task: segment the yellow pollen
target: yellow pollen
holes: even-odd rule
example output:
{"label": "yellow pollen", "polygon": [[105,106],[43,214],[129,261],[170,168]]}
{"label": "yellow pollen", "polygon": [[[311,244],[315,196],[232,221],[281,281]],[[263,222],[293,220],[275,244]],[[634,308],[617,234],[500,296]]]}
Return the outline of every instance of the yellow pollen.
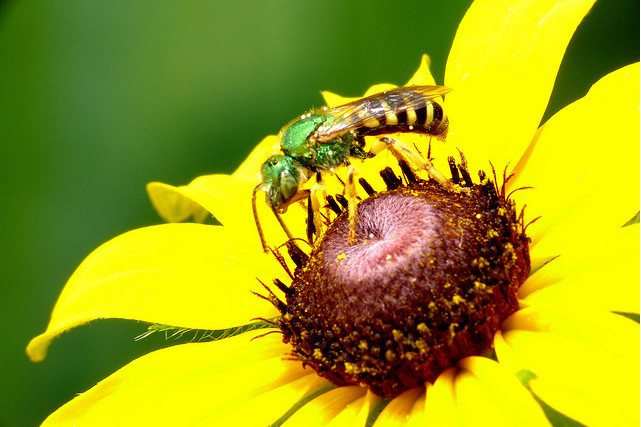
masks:
{"label": "yellow pollen", "polygon": [[448,339],[448,345],[451,345],[453,342],[454,338],[456,335],[455,329],[458,327],[458,323],[453,323],[449,325],[449,331],[450,335]]}
{"label": "yellow pollen", "polygon": [[420,332],[425,334],[429,332],[429,329],[425,323],[419,323],[421,324],[417,325],[417,330]]}
{"label": "yellow pollen", "polygon": [[359,369],[358,369],[357,365],[354,364],[349,362],[345,362],[347,363],[344,363],[345,371],[346,373],[354,375],[359,373]]}
{"label": "yellow pollen", "polygon": [[422,355],[427,354],[429,348],[427,344],[424,340],[417,340],[415,343],[416,347]]}
{"label": "yellow pollen", "polygon": [[339,254],[337,257],[336,257],[338,261],[342,260],[346,258],[346,254],[344,253]]}
{"label": "yellow pollen", "polygon": [[483,257],[479,257],[478,259],[473,260],[473,264],[478,265],[479,268],[484,268],[489,266],[490,265],[488,261]]}
{"label": "yellow pollen", "polygon": [[490,238],[494,238],[499,236],[499,234],[496,230],[492,229],[490,229],[487,233],[487,237]]}
{"label": "yellow pollen", "polygon": [[485,284],[478,281],[475,281],[474,284],[474,286],[477,291],[481,291],[486,289],[486,285]]}

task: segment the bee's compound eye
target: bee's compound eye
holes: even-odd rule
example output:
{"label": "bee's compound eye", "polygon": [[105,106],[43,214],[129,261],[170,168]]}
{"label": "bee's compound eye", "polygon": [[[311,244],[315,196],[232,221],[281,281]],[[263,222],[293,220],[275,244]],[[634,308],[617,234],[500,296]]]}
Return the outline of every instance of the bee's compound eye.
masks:
{"label": "bee's compound eye", "polygon": [[280,191],[285,202],[290,199],[297,193],[298,187],[298,181],[289,170],[283,170],[280,175]]}

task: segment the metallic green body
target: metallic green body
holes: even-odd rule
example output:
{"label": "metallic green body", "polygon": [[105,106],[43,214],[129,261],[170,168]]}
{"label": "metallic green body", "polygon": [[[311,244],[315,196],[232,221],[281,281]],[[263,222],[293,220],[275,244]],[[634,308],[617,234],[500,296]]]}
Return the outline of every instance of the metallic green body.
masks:
{"label": "metallic green body", "polygon": [[285,207],[298,191],[298,186],[307,180],[307,174],[302,171],[316,172],[330,170],[340,166],[348,165],[350,156],[360,159],[366,159],[372,156],[360,148],[356,143],[356,138],[352,132],[347,132],[327,142],[316,142],[311,138],[319,126],[333,119],[329,114],[312,114],[292,124],[284,131],[281,140],[281,148],[284,154],[275,154],[265,161],[261,169],[267,202],[271,207],[279,209]]}
{"label": "metallic green body", "polygon": [[347,133],[325,143],[318,143],[315,148],[314,168],[320,170],[330,170],[339,166],[349,164],[349,158],[353,157],[361,159],[365,159],[372,156],[365,152],[355,144],[356,142],[352,133]]}
{"label": "metallic green body", "polygon": [[322,124],[326,122],[329,116],[320,114],[313,114],[308,117],[305,117],[289,126],[283,133],[281,140],[281,149],[287,154],[293,157],[313,160],[313,154],[310,150],[308,139],[318,128]]}
{"label": "metallic green body", "polygon": [[347,132],[329,141],[321,143],[315,142],[312,136],[320,126],[333,119],[331,115],[321,114],[311,114],[292,124],[283,133],[281,139],[281,148],[284,154],[277,154],[270,157],[263,165],[261,170],[263,183],[266,193],[266,200],[269,205],[275,208],[283,208],[296,194],[298,190],[298,185],[306,181],[308,175],[302,171],[314,172],[330,170],[343,165],[348,165],[350,157],[364,159],[372,157],[356,144],[356,138],[352,132]]}

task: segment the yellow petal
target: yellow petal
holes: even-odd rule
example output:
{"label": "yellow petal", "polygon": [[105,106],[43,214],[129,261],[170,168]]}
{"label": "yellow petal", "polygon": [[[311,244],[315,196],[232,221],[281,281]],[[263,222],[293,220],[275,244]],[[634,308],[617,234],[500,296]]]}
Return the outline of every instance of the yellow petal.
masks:
{"label": "yellow petal", "polygon": [[368,391],[365,396],[360,398],[348,405],[335,417],[325,426],[329,427],[341,427],[364,426],[372,409],[381,401],[381,398]]}
{"label": "yellow petal", "polygon": [[[397,87],[397,86],[390,84],[384,83],[371,86],[362,97],[344,97],[329,91],[323,91],[321,92],[327,107],[332,108],[372,95]],[[421,62],[417,71],[410,79],[405,86],[418,85],[434,85],[434,79],[430,71],[430,59],[428,55],[424,54],[421,59]]]}
{"label": "yellow petal", "polygon": [[435,81],[431,73],[430,69],[431,61],[428,55],[422,54],[421,62],[417,71],[410,79],[405,86],[420,85],[435,85]]}
{"label": "yellow petal", "polygon": [[239,219],[238,212],[247,211],[251,214],[251,192],[257,183],[236,180],[230,175],[217,174],[198,177],[186,186],[175,187],[160,183],[149,183],[147,187],[149,195],[155,207],[164,219],[169,220],[170,215],[175,209],[171,208],[172,203],[181,206],[191,203],[201,206],[209,212],[224,225],[233,226],[243,222],[249,223],[248,214]]}
{"label": "yellow petal", "polygon": [[639,63],[618,70],[604,77],[592,87],[587,95],[557,113],[541,128],[523,160],[517,167],[518,174],[510,187],[534,186],[534,189],[515,192],[514,198],[520,206],[526,205],[526,217],[542,217],[528,228],[528,234],[532,237],[538,256],[557,255],[559,248],[572,243],[575,237],[584,234],[586,230],[595,235],[622,227],[639,209]]}
{"label": "yellow petal", "polygon": [[202,222],[206,219],[208,212],[202,206],[191,199],[185,197],[172,186],[154,182],[147,185],[148,194],[156,210],[163,219],[168,222],[180,222],[188,220],[193,217],[194,222]]}
{"label": "yellow petal", "polygon": [[519,356],[507,343],[503,335],[503,331],[497,331],[494,337],[493,343],[495,352],[502,369],[514,375],[520,371],[529,369],[527,362],[522,360]]}
{"label": "yellow petal", "polygon": [[426,393],[425,414],[426,424],[430,426],[447,426],[456,427],[465,425],[454,396],[454,385],[456,380],[457,372],[457,368],[450,368],[439,375],[439,376],[431,387],[427,387]]}
{"label": "yellow petal", "polygon": [[293,414],[282,426],[303,426],[310,427],[317,426],[322,427],[330,425],[364,425],[367,416],[367,412],[363,413],[363,408],[368,406],[367,392],[365,388],[356,386],[349,386],[345,387],[340,387],[329,391],[315,398]]}
{"label": "yellow petal", "polygon": [[[580,425],[609,427],[610,426],[639,426],[639,418],[616,412],[612,413],[610,408],[597,398],[586,394],[583,390],[573,388],[565,386],[559,386],[552,382],[534,379],[530,382],[530,386],[534,393],[556,410],[572,419],[580,422]],[[617,395],[620,391],[612,389],[613,395]]]}
{"label": "yellow petal", "polygon": [[397,86],[391,84],[384,83],[378,84],[372,86],[367,90],[363,96],[351,97],[345,97],[334,93],[329,91],[322,91],[321,93],[325,101],[327,107],[332,108],[346,104],[360,99],[369,96],[397,87]]}
{"label": "yellow petal", "polygon": [[448,59],[445,76],[445,85],[453,90],[446,97],[446,111],[450,118],[450,132],[448,142],[461,148],[470,161],[470,171],[487,168],[490,159],[498,170],[502,170],[509,162],[514,166],[532,138],[545,111],[564,52],[576,28],[595,0],[574,0],[562,1],[540,0],[531,1],[515,0],[478,0],[473,3],[460,24]]}
{"label": "yellow petal", "polygon": [[[151,199],[163,218],[169,219],[174,209],[170,206],[175,203],[182,205],[195,204],[201,206],[208,211],[219,221],[226,226],[233,229],[237,239],[257,250],[262,247],[258,235],[252,209],[252,196],[254,188],[258,182],[221,174],[198,177],[186,186],[175,187],[159,183],[150,183],[147,187]],[[258,192],[256,201],[259,219],[267,240],[271,246],[276,246],[284,242],[287,237],[282,228],[265,202],[264,193]],[[291,206],[283,217],[291,232],[296,236],[305,237],[305,227],[306,209],[298,204]]]}
{"label": "yellow petal", "polygon": [[417,387],[406,391],[389,402],[389,403],[378,416],[374,425],[376,427],[398,427],[412,425],[421,425],[424,417],[425,387]]}
{"label": "yellow petal", "polygon": [[583,310],[567,307],[562,311],[541,310],[532,307],[518,311],[504,322],[504,340],[537,377],[529,383],[533,390],[553,408],[587,425],[639,425],[639,324],[621,316],[605,312]]}
{"label": "yellow petal", "polygon": [[397,85],[390,84],[384,83],[380,83],[382,84],[377,84],[370,87],[365,93],[363,97],[367,97],[370,96],[398,87]]}
{"label": "yellow petal", "polygon": [[406,427],[422,427],[426,425],[425,409],[426,407],[426,392],[432,385],[428,383],[424,392],[418,397],[410,411],[407,421],[404,425]]}
{"label": "yellow petal", "polygon": [[117,237],[99,247],[84,260],[66,284],[55,306],[46,332],[33,339],[26,350],[34,361],[43,360],[50,341],[56,336],[73,327],[101,318],[125,318],[189,328],[214,330],[247,324],[257,317],[271,318],[279,314],[271,304],[252,294],[251,290],[265,292],[255,278],[260,277],[267,284],[273,276],[285,279],[282,269],[272,257],[248,250],[222,227],[197,224],[168,224],[134,230]]}
{"label": "yellow petal", "polygon": [[327,384],[314,373],[301,367],[301,363],[284,359],[289,348],[281,342],[281,336],[273,335],[251,340],[259,332],[255,332],[216,342],[180,345],[150,353],[130,363],[59,409],[45,421],[44,426],[69,425],[111,426],[116,425],[247,425],[266,426],[278,419],[300,398]]}
{"label": "yellow petal", "polygon": [[568,305],[597,308],[612,311],[639,313],[639,280],[639,225],[635,224],[616,230],[607,241],[595,242],[592,235],[580,235],[575,238],[569,251],[570,244],[563,250],[561,255],[530,276],[519,290],[519,297],[529,305],[563,307]]}
{"label": "yellow petal", "polygon": [[257,184],[260,180],[260,170],[262,165],[268,157],[280,151],[280,138],[275,135],[269,135],[262,140],[252,151],[248,156],[232,175],[237,179],[255,181]]}
{"label": "yellow petal", "polygon": [[464,371],[457,376],[455,383],[455,395],[459,410],[468,425],[518,426],[546,426],[550,425],[543,411],[526,388],[522,386],[515,376],[501,368],[495,361],[481,357],[470,357],[463,360],[460,364]]}
{"label": "yellow petal", "polygon": [[357,97],[344,97],[329,91],[322,91],[321,94],[324,100],[327,107],[332,108],[348,103],[355,100],[360,99]]}

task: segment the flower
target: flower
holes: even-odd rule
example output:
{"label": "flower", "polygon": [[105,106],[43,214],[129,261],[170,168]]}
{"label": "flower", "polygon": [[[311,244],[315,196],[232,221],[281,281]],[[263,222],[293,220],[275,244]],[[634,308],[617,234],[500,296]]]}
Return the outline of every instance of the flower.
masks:
{"label": "flower", "polygon": [[[358,385],[336,387],[296,360],[286,357],[292,350],[277,333],[261,337],[266,330],[250,331],[217,341],[184,344],[157,351],[137,359],[59,409],[44,424],[220,424],[235,423],[268,425],[279,420],[286,425],[363,425],[384,406],[374,425],[430,422],[435,425],[476,424],[547,424],[547,419],[533,395],[560,412],[587,425],[638,425],[639,381],[639,324],[615,313],[639,313],[639,223],[622,227],[639,210],[639,64],[629,65],[604,77],[583,97],[540,124],[565,47],[593,1],[517,2],[478,0],[471,7],[460,26],[448,60],[444,84],[453,89],[444,100],[451,127],[446,143],[432,146],[437,169],[445,171],[447,154],[458,149],[465,153],[471,170],[486,169],[489,160],[499,172],[508,166],[514,173],[509,188],[534,187],[511,195],[519,206],[526,206],[526,215],[542,216],[528,227],[532,273],[519,289],[519,310],[506,319],[494,336],[495,358],[468,356],[440,374],[433,384],[411,388],[387,402]],[[272,256],[263,255],[249,204],[260,165],[278,146],[278,137],[272,136],[263,140],[233,175],[202,176],[183,188],[151,183],[148,192],[161,215],[171,222],[202,218],[209,212],[224,225],[173,223],[134,230],[113,239],[91,253],[68,281],[55,307],[47,330],[31,342],[26,350],[33,360],[43,359],[51,339],[70,328],[100,318],[124,318],[193,329],[220,330],[278,316],[280,312],[250,292],[275,278],[288,283],[286,272]],[[263,204],[258,204],[267,241],[284,242],[284,233]],[[285,219],[294,236],[305,236],[305,211],[291,207]],[[433,84],[426,56],[408,84]],[[358,166],[365,176],[390,161],[388,156],[380,155]],[[344,104],[347,99],[325,92],[328,106]],[[425,144],[418,136],[402,135],[404,142]],[[390,87],[374,86],[366,95]]]}

